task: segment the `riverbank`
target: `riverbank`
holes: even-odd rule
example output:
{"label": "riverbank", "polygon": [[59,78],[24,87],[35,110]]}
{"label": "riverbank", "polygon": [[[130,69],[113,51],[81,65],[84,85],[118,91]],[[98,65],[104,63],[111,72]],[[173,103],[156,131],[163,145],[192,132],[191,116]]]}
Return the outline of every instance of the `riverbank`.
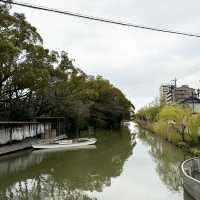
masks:
{"label": "riverbank", "polygon": [[193,145],[183,142],[179,142],[177,143],[172,140],[170,140],[166,137],[162,136],[156,132],[156,129],[155,131],[154,127],[153,123],[152,123],[148,121],[141,120],[137,120],[135,121],[138,125],[138,126],[147,131],[155,135],[160,136],[166,141],[172,144],[177,147],[182,149],[187,152],[190,153],[195,156],[200,156],[200,149],[199,145]]}
{"label": "riverbank", "polygon": [[167,104],[161,101],[154,104],[152,104],[141,109],[136,113],[135,119],[140,126],[150,131],[163,138],[169,142],[177,146],[186,150],[196,156],[200,156],[200,113],[193,113],[190,107],[180,104]]}

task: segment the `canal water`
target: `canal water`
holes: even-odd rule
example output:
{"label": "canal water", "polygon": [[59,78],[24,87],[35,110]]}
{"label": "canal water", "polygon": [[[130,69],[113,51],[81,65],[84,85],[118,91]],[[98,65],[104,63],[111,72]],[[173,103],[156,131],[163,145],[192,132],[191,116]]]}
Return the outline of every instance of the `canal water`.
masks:
{"label": "canal water", "polygon": [[[138,128],[132,122],[128,127],[118,131],[100,131],[93,136],[97,137],[98,141],[97,145],[89,148],[70,151],[63,150],[49,151],[25,151],[0,158],[0,200],[7,200],[75,200],[168,200],[193,200],[183,191],[180,170],[180,163],[189,156],[186,153],[170,144]],[[137,133],[136,137],[133,135]]]}

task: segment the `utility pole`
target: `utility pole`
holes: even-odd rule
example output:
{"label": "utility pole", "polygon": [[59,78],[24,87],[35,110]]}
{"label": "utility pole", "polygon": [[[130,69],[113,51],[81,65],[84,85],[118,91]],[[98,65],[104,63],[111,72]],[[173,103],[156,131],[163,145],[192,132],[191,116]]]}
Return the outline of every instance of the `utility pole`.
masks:
{"label": "utility pole", "polygon": [[[200,96],[200,89],[198,87],[197,92],[197,97],[199,100]],[[200,79],[198,82],[200,83]]]}
{"label": "utility pole", "polygon": [[197,97],[199,98],[200,93],[200,89],[197,89]]}
{"label": "utility pole", "polygon": [[173,84],[174,88],[172,94],[173,98],[173,102],[177,101],[176,100],[176,95],[177,81],[178,81],[176,77],[174,80],[170,80],[174,82],[174,86]]}
{"label": "utility pole", "polygon": [[192,90],[192,111],[194,114],[194,90]]}

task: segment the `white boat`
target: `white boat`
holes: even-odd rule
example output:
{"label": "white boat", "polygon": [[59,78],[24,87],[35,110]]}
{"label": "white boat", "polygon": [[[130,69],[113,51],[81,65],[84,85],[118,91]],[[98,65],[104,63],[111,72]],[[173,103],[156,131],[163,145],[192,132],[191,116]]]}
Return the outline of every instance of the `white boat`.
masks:
{"label": "white boat", "polygon": [[56,141],[66,139],[67,139],[67,136],[65,135],[60,135],[56,137],[55,136],[54,141]]}
{"label": "white boat", "polygon": [[35,149],[36,151],[31,152],[34,154],[46,154],[51,153],[64,152],[69,151],[84,150],[94,150],[96,149],[96,145],[87,145],[83,146],[72,147],[58,148],[51,148],[39,149]]}
{"label": "white boat", "polygon": [[56,143],[61,144],[73,144],[77,143],[81,144],[84,143],[84,144],[88,143],[88,145],[95,144],[97,140],[96,138],[79,138],[75,139],[70,139],[72,140],[66,139],[56,141]]}
{"label": "white boat", "polygon": [[32,148],[37,149],[45,149],[62,148],[75,148],[88,145],[92,145],[96,143],[98,141],[94,138],[77,138],[79,139],[69,140],[59,140],[52,143],[44,144],[34,144],[33,143]]}

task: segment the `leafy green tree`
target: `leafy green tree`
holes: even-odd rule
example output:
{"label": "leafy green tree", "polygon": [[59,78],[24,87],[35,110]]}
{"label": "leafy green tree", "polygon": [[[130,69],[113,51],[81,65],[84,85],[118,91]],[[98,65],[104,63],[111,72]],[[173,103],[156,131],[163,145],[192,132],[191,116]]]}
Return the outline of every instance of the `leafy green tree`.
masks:
{"label": "leafy green tree", "polygon": [[141,120],[152,122],[154,122],[158,120],[158,116],[160,111],[160,106],[158,105],[154,105],[152,106],[148,106],[143,108],[138,111],[136,115],[136,119]]}
{"label": "leafy green tree", "polygon": [[185,142],[185,135],[189,133],[187,130],[187,128],[189,124],[190,119],[192,115],[192,112],[190,108],[185,107],[181,105],[168,105],[164,107],[163,107],[160,113],[160,120],[164,121],[168,124],[172,126],[182,138],[182,141]]}
{"label": "leafy green tree", "polygon": [[75,60],[69,58],[67,53],[63,51],[60,53],[46,49],[42,45],[42,39],[36,28],[31,25],[22,14],[15,13],[11,15],[9,9],[9,4],[2,4],[0,7],[0,93],[0,118],[10,120],[29,120],[39,116],[48,116],[57,117],[61,116],[66,118],[69,129],[85,129],[89,126],[94,126],[102,128],[119,127],[122,120],[130,119],[135,107],[132,104],[119,89],[115,87],[108,81],[99,76],[95,77],[88,76],[80,69],[74,66],[73,61]]}
{"label": "leafy green tree", "polygon": [[198,114],[193,114],[190,119],[189,124],[188,126],[190,135],[189,140],[190,141],[193,143],[198,143],[199,134],[200,120],[200,113],[196,113]]}
{"label": "leafy green tree", "polygon": [[49,50],[42,47],[42,38],[38,33],[35,27],[34,27],[26,21],[25,16],[22,14],[15,13],[12,15],[9,14],[8,6],[2,5],[0,7],[1,11],[0,14],[0,80],[0,109],[2,113],[8,112],[8,118],[15,118],[16,109],[19,110],[19,105],[26,105],[32,97],[33,92],[42,86],[47,85],[50,71],[53,69],[53,63],[56,62],[56,52],[49,52]]}
{"label": "leafy green tree", "polygon": [[134,107],[132,104],[124,95],[119,89],[115,87],[107,80],[106,80],[99,76],[95,77],[97,78],[92,77],[88,80],[87,84],[88,84],[87,88],[88,99],[93,102],[92,107],[91,105],[90,112],[91,114],[90,119],[92,124],[95,124],[96,127],[100,126],[101,127],[115,127],[119,126],[123,118],[125,121],[125,119],[130,120],[131,116],[131,111],[134,111]]}

